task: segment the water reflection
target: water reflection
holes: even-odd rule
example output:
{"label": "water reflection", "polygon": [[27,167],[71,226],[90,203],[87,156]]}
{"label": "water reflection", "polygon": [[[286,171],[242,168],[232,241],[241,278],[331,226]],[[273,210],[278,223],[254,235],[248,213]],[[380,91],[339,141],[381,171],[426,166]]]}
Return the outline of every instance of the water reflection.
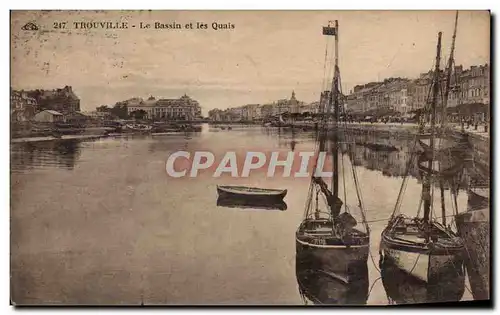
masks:
{"label": "water reflection", "polygon": [[282,211],[287,210],[287,204],[283,201],[275,202],[271,202],[273,203],[256,200],[252,200],[236,198],[220,198],[220,196],[217,200],[217,206],[222,207],[248,209],[274,210],[280,210]]}
{"label": "water reflection", "polygon": [[382,282],[390,301],[395,304],[437,303],[442,302],[451,302],[460,301],[464,293],[465,287],[465,277],[463,268],[457,273],[454,268],[450,268],[450,272],[439,277],[435,277],[431,279],[427,283],[403,271],[390,261],[387,260],[381,263],[381,270]]}
{"label": "water reflection", "polygon": [[[339,148],[342,154],[351,154],[354,166],[360,166],[367,169],[381,172],[383,176],[392,177],[404,177],[413,152],[420,149],[418,145],[415,141],[415,136],[408,133],[368,132],[364,132],[356,130],[351,130],[348,133],[344,132],[339,132]],[[296,144],[303,142],[299,139],[310,141],[314,139],[315,135],[314,131],[308,131],[294,132],[270,128],[266,128],[265,133],[269,136],[278,137],[278,141],[280,147],[289,147],[293,152],[296,148]],[[472,182],[480,181],[483,185],[485,181],[489,182],[489,170],[488,161],[483,161],[476,156],[475,161],[476,169],[472,176]],[[456,152],[448,152],[448,154],[441,156],[441,160],[445,168],[449,165],[455,165],[462,157]],[[466,136],[460,139],[450,138],[446,141],[463,146],[463,151],[467,151],[470,146],[469,140]],[[409,175],[414,178],[421,179],[417,163],[411,163],[409,170]],[[327,150],[331,149],[332,143],[329,143]],[[459,184],[463,188],[466,183],[464,182]],[[483,169],[487,171],[480,171]]]}
{"label": "water reflection", "polygon": [[[276,136],[261,135],[263,131],[274,135],[273,129],[248,128],[248,130],[194,135],[189,140],[184,134],[111,138],[96,141],[94,145],[73,140],[16,144],[11,145],[12,170],[51,167],[74,169],[70,172],[55,172],[12,174],[15,182],[12,225],[20,236],[13,239],[13,283],[17,285],[17,302],[48,301],[63,301],[67,303],[83,303],[97,300],[103,303],[132,302],[144,294],[145,303],[278,303],[301,303],[297,291],[297,282],[304,298],[318,304],[377,304],[383,294],[382,302],[386,303],[384,291],[373,289],[367,302],[368,291],[379,273],[369,259],[367,265],[350,268],[360,278],[348,284],[320,270],[313,261],[298,261],[295,267],[285,262],[295,259],[294,243],[290,240],[300,219],[308,186],[306,181],[273,178],[273,185],[289,188],[286,205],[255,205],[226,200],[216,202],[214,193],[207,193],[208,185],[214,187],[221,182],[208,176],[199,180],[175,181],[167,179],[164,169],[167,153],[178,150],[202,150],[222,154],[229,150],[243,150],[256,143],[265,150],[274,150],[281,143],[291,149],[308,151],[314,147],[313,132],[297,132],[293,141],[290,134],[282,133],[279,142]],[[362,163],[370,163],[377,170],[387,169],[387,178],[376,172],[359,172],[360,180],[366,183],[366,199],[372,201],[368,215],[370,220],[385,219],[372,224],[372,235],[379,235],[394,206],[401,180],[392,176],[405,164],[405,146],[411,148],[409,139],[392,139],[398,151],[390,151],[359,144],[355,146],[355,158]],[[394,300],[411,303],[408,287],[419,292],[396,273],[384,271],[384,285]],[[71,269],[53,265],[52,255],[68,249],[83,254],[87,259],[57,258],[61,265],[71,265]],[[92,274],[104,275],[105,281],[81,294],[80,286],[88,287],[89,264],[93,266]],[[262,177],[245,178],[245,185],[262,186]],[[49,278],[56,281],[46,281],[40,274],[61,276]],[[124,270],[123,274],[105,274],[109,270]],[[463,284],[441,290],[463,290]],[[414,181],[410,181],[408,191],[417,189]],[[27,287],[22,285],[24,277],[32,280]],[[248,228],[249,219],[259,232]],[[240,211],[235,209],[263,209],[263,211]],[[374,279],[369,283],[366,268]],[[275,210],[285,210],[288,204],[290,209],[283,213]],[[432,297],[445,292],[428,294]],[[113,224],[113,234],[108,230]]]}
{"label": "water reflection", "polygon": [[349,268],[349,283],[333,274],[323,270],[319,266],[319,262],[310,255],[296,255],[296,276],[300,294],[305,304],[313,303],[314,304],[339,305],[362,305],[366,304],[368,297],[369,282],[368,273],[368,267],[366,262],[353,264]]}
{"label": "water reflection", "polygon": [[21,143],[11,144],[10,157],[11,169],[16,171],[31,169],[35,167],[57,167],[72,170],[81,154],[81,140],[70,139],[72,140],[59,140]]}

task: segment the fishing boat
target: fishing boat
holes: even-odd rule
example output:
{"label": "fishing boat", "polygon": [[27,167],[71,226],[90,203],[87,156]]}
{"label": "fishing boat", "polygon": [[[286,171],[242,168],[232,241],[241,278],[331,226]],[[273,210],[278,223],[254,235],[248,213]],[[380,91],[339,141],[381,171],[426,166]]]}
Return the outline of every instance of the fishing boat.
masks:
{"label": "fishing boat", "polygon": [[[335,42],[335,63],[331,85],[331,91],[325,91],[321,93],[320,106],[321,121],[316,131],[317,157],[323,154],[327,154],[326,142],[328,134],[328,119],[331,115],[332,108],[334,120],[332,135],[333,140],[330,144],[333,171],[330,188],[323,178],[315,173],[311,176],[309,191],[305,207],[304,217],[296,232],[296,251],[297,259],[302,260],[302,257],[312,257],[317,264],[318,268],[347,282],[352,281],[352,274],[349,270],[353,264],[366,262],[369,254],[369,228],[366,222],[365,213],[355,168],[352,162],[354,142],[348,144],[349,161],[345,161],[344,156],[339,151],[338,135],[339,131],[339,117],[341,108],[340,99],[340,73],[338,63],[338,21],[328,23],[328,27],[323,27],[323,35],[328,36],[328,42],[333,35]],[[348,204],[347,191],[356,191],[355,206]],[[354,189],[346,185],[346,177],[351,176],[345,166],[350,164]],[[327,43],[327,56],[332,56],[328,51],[331,43]],[[343,182],[343,192],[339,189]],[[324,82],[329,82],[329,78],[325,78]],[[315,159],[316,167],[319,159]],[[345,134],[346,139],[350,136]],[[345,197],[342,202],[341,197]]]}
{"label": "fishing boat", "polygon": [[217,191],[220,198],[243,199],[256,202],[257,201],[263,202],[266,201],[272,202],[278,200],[283,200],[287,193],[286,189],[283,190],[279,189],[269,189],[253,187],[239,186],[217,186]]}
{"label": "fishing boat", "polygon": [[[437,118],[439,114],[437,110],[438,97],[442,84],[440,73],[441,51],[441,31],[438,36],[436,59],[431,88],[431,99],[427,103],[424,109],[424,118],[420,121],[418,135],[415,139],[415,146],[420,148],[412,152],[399,194],[392,214],[386,227],[381,234],[380,253],[381,261],[389,261],[406,273],[426,282],[435,281],[442,278],[451,273],[458,275],[463,271],[463,258],[464,244],[456,231],[451,226],[446,224],[447,210],[445,191],[451,193],[452,206],[457,212],[457,178],[460,178],[463,165],[463,148],[460,142],[454,148],[445,136],[446,112],[446,92],[443,99],[440,117],[441,126],[438,131]],[[414,216],[408,216],[401,212],[402,199],[406,189],[409,171],[418,155],[417,164],[421,179],[422,191]],[[441,219],[437,218],[434,205],[440,205],[441,211]],[[440,192],[440,203],[433,198],[438,196],[437,188]],[[445,157],[449,158],[451,166],[445,163]],[[454,40],[450,57],[453,58]],[[413,210],[405,207],[405,212]],[[447,70],[451,71],[451,63]]]}

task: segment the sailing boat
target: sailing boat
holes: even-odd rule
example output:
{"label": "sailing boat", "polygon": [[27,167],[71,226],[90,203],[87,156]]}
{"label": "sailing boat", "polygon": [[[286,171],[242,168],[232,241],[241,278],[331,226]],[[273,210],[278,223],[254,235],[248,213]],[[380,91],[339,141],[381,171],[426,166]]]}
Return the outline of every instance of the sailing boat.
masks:
{"label": "sailing boat", "polygon": [[[345,203],[340,199],[339,186],[339,166],[344,165],[343,155],[339,162],[338,127],[340,106],[339,101],[339,83],[340,79],[338,63],[338,39],[339,35],[338,21],[335,21],[333,26],[331,21],[327,27],[323,27],[323,35],[335,37],[335,57],[334,72],[331,84],[331,91],[324,91],[320,102],[321,121],[317,130],[318,156],[325,153],[325,147],[330,111],[333,107],[334,116],[333,144],[332,148],[333,172],[331,187],[321,177],[314,174],[311,178],[308,197],[305,208],[305,215],[296,232],[296,244],[297,262],[312,259],[316,262],[315,267],[345,283],[351,282],[355,277],[354,265],[366,264],[369,253],[369,230],[365,217],[356,174],[353,164],[351,163],[353,176],[356,187],[357,199],[361,213],[361,223],[352,215],[355,208],[347,206],[347,193],[345,182],[346,171],[342,173],[344,182],[343,193]],[[327,200],[320,205],[320,194]],[[329,47],[327,42],[327,57]]]}
{"label": "sailing boat", "polygon": [[[442,84],[440,79],[441,37],[442,33],[440,31],[438,35],[437,51],[432,86],[432,101],[424,108],[425,118],[420,121],[419,135],[415,138],[422,149],[419,155],[418,166],[422,180],[422,192],[417,215],[411,218],[399,213],[408,177],[408,173],[404,177],[395,208],[386,228],[382,231],[380,248],[381,262],[389,261],[408,274],[426,282],[434,281],[453,273],[457,275],[463,274],[463,241],[451,227],[446,225],[446,210],[444,193],[445,189],[445,180],[449,185],[456,212],[457,191],[454,187],[457,178],[463,165],[463,151],[461,142],[454,147],[450,145],[454,141],[449,141],[444,137],[446,110],[446,102],[442,102],[441,131],[437,132],[436,122],[438,114],[437,105],[439,90]],[[441,195],[441,223],[434,217],[434,187],[439,184]],[[443,170],[445,157],[452,157],[454,165]],[[408,170],[414,161],[415,151],[408,164]],[[430,122],[430,133],[426,129],[426,120]],[[423,205],[423,217],[418,216]],[[438,134],[442,138],[436,139]]]}
{"label": "sailing boat", "polygon": [[[467,211],[462,213],[456,214],[455,218],[458,231],[464,241],[466,250],[465,261],[467,269],[473,297],[477,300],[485,300],[489,299],[490,277],[490,207],[489,198],[490,192],[489,183],[490,171],[487,166],[477,160],[474,150],[469,150],[470,153],[463,169],[463,175],[467,186],[468,198]],[[468,139],[468,134],[465,134],[466,141],[471,143],[472,139]],[[455,22],[455,33],[456,31],[456,20]],[[469,148],[474,148],[470,144]]]}

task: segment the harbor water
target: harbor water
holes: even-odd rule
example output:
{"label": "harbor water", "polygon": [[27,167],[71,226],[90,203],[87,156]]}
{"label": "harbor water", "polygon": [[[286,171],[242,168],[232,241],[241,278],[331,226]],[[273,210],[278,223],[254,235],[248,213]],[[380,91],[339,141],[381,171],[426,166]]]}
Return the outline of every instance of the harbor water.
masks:
{"label": "harbor water", "polygon": [[[306,302],[300,292],[296,274],[295,247],[295,232],[303,217],[310,179],[278,176],[268,178],[266,172],[253,172],[247,178],[213,177],[211,172],[200,172],[198,177],[171,178],[166,172],[165,165],[170,154],[177,151],[211,151],[217,158],[229,151],[313,151],[315,147],[314,132],[289,132],[258,126],[233,126],[232,130],[222,130],[204,125],[202,132],[170,134],[154,136],[142,135],[85,140],[76,139],[11,144],[11,281],[13,302],[23,304],[233,304],[266,305],[281,304],[300,305]],[[394,209],[409,156],[409,140],[387,139],[392,150],[384,150],[370,144],[370,139],[364,139],[365,146],[356,146],[354,160],[371,233],[367,286],[360,290],[367,296],[360,299],[358,292],[350,292],[357,300],[339,299],[340,303],[378,305],[428,302],[426,288],[419,283],[406,282],[402,285],[393,285],[402,278],[398,275],[381,277],[378,251],[381,233]],[[286,210],[258,209],[218,206],[216,185],[239,185],[287,189]],[[419,205],[421,186],[417,177],[410,176],[401,211],[415,216]],[[472,300],[469,283],[466,277],[461,300]],[[461,193],[458,199],[459,213],[466,210],[466,195]],[[440,293],[457,287],[452,280],[449,285],[441,283]],[[328,286],[316,284],[316,290],[328,290]],[[355,191],[346,191],[350,196],[355,199]]]}

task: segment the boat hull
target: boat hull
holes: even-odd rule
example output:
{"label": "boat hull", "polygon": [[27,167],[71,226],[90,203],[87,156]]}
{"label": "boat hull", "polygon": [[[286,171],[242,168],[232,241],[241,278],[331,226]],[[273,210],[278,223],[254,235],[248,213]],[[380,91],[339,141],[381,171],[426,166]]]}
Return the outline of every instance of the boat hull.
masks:
{"label": "boat hull", "polygon": [[440,278],[450,273],[463,273],[464,266],[463,247],[437,247],[424,246],[420,247],[415,245],[404,245],[398,244],[389,237],[385,230],[382,234],[382,239],[380,245],[380,253],[382,261],[388,261],[410,275],[428,283]]}
{"label": "boat hull", "polygon": [[395,264],[389,260],[385,260],[380,266],[382,282],[391,304],[393,303],[400,304],[432,303],[457,301],[461,300],[465,291],[465,277],[464,273],[457,273],[451,270],[449,274],[443,273],[440,278],[433,281],[427,282],[411,275],[404,271]]}
{"label": "boat hull", "polygon": [[317,245],[306,242],[297,237],[296,240],[296,252],[297,258],[301,263],[305,264],[309,263],[314,270],[321,270],[330,274],[336,277],[341,281],[345,283],[349,283],[353,281],[358,277],[355,272],[356,268],[362,264],[366,264],[369,253],[369,245],[361,245],[349,247],[337,245],[335,246],[321,245]]}
{"label": "boat hull", "polygon": [[287,194],[287,190],[282,191],[278,193],[264,193],[266,192],[258,193],[248,193],[236,191],[233,191],[219,187],[217,188],[218,194],[220,199],[237,199],[258,202],[273,202],[282,201]]}
{"label": "boat hull", "polygon": [[464,240],[465,244],[466,252],[464,256],[473,297],[477,300],[488,300],[490,297],[489,291],[490,285],[490,224],[489,215],[490,209],[474,210],[459,214],[455,216],[458,231],[460,235]]}
{"label": "boat hull", "polygon": [[386,260],[392,263],[400,269],[408,274],[428,283],[436,279],[442,278],[444,274],[453,273],[453,270],[460,274],[463,270],[463,259],[462,255],[456,254],[447,255],[445,254],[432,254],[429,252],[412,252],[390,248],[384,248],[382,251],[384,261]]}

